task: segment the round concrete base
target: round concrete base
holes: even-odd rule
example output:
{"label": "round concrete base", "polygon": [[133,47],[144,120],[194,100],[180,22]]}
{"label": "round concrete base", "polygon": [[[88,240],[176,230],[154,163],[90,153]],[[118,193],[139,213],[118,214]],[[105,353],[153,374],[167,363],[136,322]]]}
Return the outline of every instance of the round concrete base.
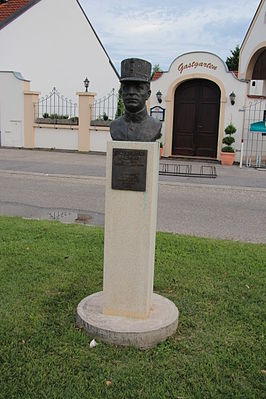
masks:
{"label": "round concrete base", "polygon": [[157,294],[152,294],[152,306],[150,314],[148,318],[144,320],[117,316],[104,315],[102,312],[103,304],[103,292],[98,292],[83,299],[79,304],[77,310],[77,325],[85,329],[91,335],[95,338],[110,343],[117,345],[132,346],[144,349],[153,347],[160,342],[165,340],[170,336],[175,333],[178,323],[178,317],[179,313],[177,307],[169,300]]}

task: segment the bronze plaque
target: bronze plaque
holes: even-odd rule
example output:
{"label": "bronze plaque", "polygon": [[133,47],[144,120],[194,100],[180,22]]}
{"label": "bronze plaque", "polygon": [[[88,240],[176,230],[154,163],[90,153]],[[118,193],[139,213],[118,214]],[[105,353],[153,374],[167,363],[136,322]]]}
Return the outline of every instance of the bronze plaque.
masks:
{"label": "bronze plaque", "polygon": [[147,150],[124,149],[120,148],[113,148],[112,171],[112,189],[122,190],[141,191],[143,192],[146,191],[146,181],[147,159]]}

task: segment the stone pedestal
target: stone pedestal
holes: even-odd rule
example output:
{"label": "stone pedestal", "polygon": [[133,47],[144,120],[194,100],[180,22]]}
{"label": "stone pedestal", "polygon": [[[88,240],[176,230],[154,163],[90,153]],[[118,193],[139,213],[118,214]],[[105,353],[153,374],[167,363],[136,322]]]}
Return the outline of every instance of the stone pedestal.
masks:
{"label": "stone pedestal", "polygon": [[77,310],[77,325],[85,329],[92,337],[112,344],[124,346],[132,346],[143,349],[148,349],[167,339],[167,338],[175,333],[178,323],[178,311],[173,302],[157,294],[152,294],[152,304],[150,313],[147,319],[140,319],[117,316],[104,315],[102,311],[103,307],[103,292],[98,292],[83,299],[79,304]]}
{"label": "stone pedestal", "polygon": [[144,348],[148,348],[164,340],[175,332],[178,322],[178,311],[175,305],[167,299],[153,293],[154,262],[157,210],[159,155],[159,143],[141,142],[121,142],[111,141],[107,146],[105,216],[104,273],[103,292],[96,293],[82,300],[77,308],[77,324],[82,327],[95,337],[111,343],[122,345],[129,345]]}
{"label": "stone pedestal", "polygon": [[[157,211],[158,183],[158,143],[128,142],[118,142],[114,141],[108,143],[107,154],[105,212],[104,272],[103,297],[104,303],[103,314],[147,319],[151,308],[151,299],[153,288],[154,258]],[[122,190],[112,189],[112,177],[113,149],[129,149],[128,156],[136,151],[136,158],[128,161],[129,164],[143,162],[141,155],[146,153],[146,186],[145,191]],[[122,159],[118,169],[118,174],[127,168],[127,159]],[[131,187],[130,180],[133,176],[123,176],[122,186]],[[143,169],[136,172],[136,178],[142,178]],[[127,157],[127,152],[122,153],[122,157]],[[119,174],[116,179],[120,178]]]}

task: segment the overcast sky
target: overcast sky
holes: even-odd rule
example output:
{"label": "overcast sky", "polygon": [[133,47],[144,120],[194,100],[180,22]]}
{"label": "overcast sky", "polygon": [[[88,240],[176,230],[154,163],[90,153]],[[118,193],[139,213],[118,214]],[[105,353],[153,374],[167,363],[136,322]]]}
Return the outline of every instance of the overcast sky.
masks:
{"label": "overcast sky", "polygon": [[235,48],[237,44],[241,45],[248,28],[259,4],[259,0],[157,0],[79,0],[83,8],[116,68],[120,73],[120,63],[123,58],[136,57],[147,59],[153,64],[159,64],[162,70],[168,70],[172,61],[181,54],[192,51],[208,51],[216,54],[224,60],[230,54],[230,50]]}

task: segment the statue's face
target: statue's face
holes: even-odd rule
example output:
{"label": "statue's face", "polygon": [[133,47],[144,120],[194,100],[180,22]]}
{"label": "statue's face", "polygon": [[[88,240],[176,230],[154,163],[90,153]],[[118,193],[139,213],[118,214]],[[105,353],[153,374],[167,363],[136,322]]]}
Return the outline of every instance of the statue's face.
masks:
{"label": "statue's face", "polygon": [[150,84],[148,83],[143,82],[125,81],[126,82],[122,82],[122,96],[126,110],[130,112],[137,112],[143,109],[145,105],[146,100],[149,98],[151,92],[150,89]]}

